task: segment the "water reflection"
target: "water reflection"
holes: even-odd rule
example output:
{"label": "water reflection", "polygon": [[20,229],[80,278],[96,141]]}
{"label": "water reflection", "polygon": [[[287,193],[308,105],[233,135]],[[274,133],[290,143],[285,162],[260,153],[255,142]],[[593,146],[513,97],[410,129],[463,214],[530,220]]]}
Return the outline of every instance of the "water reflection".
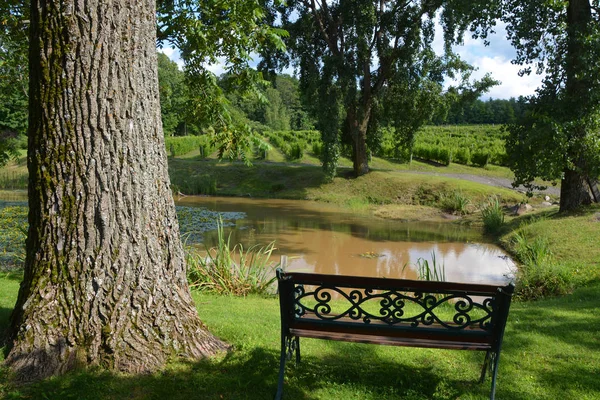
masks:
{"label": "water reflection", "polygon": [[[446,281],[502,284],[510,280],[514,264],[499,247],[484,242],[479,232],[460,225],[444,223],[408,223],[355,215],[332,206],[306,201],[187,197],[179,200],[178,204],[206,207],[215,211],[240,211],[246,213],[246,218],[236,221],[236,226],[230,230],[232,243],[241,243],[246,247],[256,244],[265,244],[276,241],[276,257],[283,255],[289,256],[288,270],[363,276],[417,278],[416,262],[420,259],[431,260],[434,251],[438,264],[444,266]],[[216,245],[216,232],[206,232],[203,245],[209,248]]]}

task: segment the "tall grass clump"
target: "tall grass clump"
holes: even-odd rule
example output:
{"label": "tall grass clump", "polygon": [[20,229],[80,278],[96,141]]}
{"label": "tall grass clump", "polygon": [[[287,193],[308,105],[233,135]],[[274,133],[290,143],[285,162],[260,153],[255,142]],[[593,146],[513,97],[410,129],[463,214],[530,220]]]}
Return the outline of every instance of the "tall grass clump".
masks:
{"label": "tall grass clump", "polygon": [[[429,260],[422,258],[418,258],[415,264],[417,271],[417,276],[419,280],[430,281],[437,281],[441,282],[446,280],[445,271],[445,266],[443,262],[438,262],[435,251],[432,251],[431,256],[431,263]],[[406,264],[403,269],[409,266]]]}
{"label": "tall grass clump", "polygon": [[471,203],[470,199],[461,192],[459,191],[455,191],[450,194],[445,194],[440,197],[441,207],[444,211],[465,215],[469,213],[469,207]]}
{"label": "tall grass clump", "polygon": [[521,263],[517,273],[517,296],[523,299],[529,300],[533,300],[570,293],[575,285],[575,278],[570,268],[558,262],[552,258],[549,242],[545,237],[537,236],[531,239],[527,237],[523,231],[518,231],[511,237],[511,244],[513,252]]}
{"label": "tall grass clump", "polygon": [[245,250],[241,243],[231,247],[231,234],[225,240],[222,221],[219,221],[217,229],[218,233],[218,242],[217,246],[207,251],[205,256],[193,251],[187,252],[188,281],[191,288],[203,291],[207,291],[225,295],[244,296],[250,294],[261,294],[268,293],[275,279],[274,271],[276,267],[270,260],[271,254],[275,249],[273,241],[266,246],[255,245]]}
{"label": "tall grass clump", "polygon": [[537,236],[533,240],[528,239],[523,231],[518,231],[512,236],[513,250],[515,254],[522,263],[529,264],[540,264],[549,260],[551,254],[548,241],[545,237]]}
{"label": "tall grass clump", "polygon": [[482,211],[482,216],[484,228],[485,232],[490,233],[495,233],[499,231],[502,227],[504,225],[505,219],[504,213],[498,199],[494,197],[489,199],[487,203],[483,206]]}

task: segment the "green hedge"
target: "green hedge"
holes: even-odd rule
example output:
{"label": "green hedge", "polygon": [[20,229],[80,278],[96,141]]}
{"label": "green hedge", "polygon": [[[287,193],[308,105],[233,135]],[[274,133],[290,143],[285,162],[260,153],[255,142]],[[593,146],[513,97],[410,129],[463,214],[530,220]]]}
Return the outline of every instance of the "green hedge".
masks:
{"label": "green hedge", "polygon": [[169,137],[165,138],[165,144],[168,154],[173,157],[184,155],[196,150],[200,150],[201,154],[205,157],[211,153],[213,149],[210,143],[210,139],[206,136],[180,136],[176,137]]}
{"label": "green hedge", "polygon": [[413,155],[418,158],[428,161],[438,162],[444,165],[449,165],[452,160],[452,154],[450,150],[446,148],[437,146],[426,146],[415,146],[413,150]]}

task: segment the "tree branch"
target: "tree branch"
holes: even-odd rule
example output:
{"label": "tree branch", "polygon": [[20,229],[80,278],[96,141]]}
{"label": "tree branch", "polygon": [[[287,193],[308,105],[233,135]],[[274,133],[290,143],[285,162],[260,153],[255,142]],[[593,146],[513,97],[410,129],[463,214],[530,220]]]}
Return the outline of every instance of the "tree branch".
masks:
{"label": "tree branch", "polygon": [[[329,48],[332,53],[338,56],[340,52],[335,42],[328,33],[326,27],[320,14],[318,9],[316,0],[302,0],[303,4],[312,12],[314,17],[317,22],[319,29]],[[320,8],[330,23],[332,23],[332,19],[329,13],[327,4],[326,0],[322,0],[322,4],[319,4]]]}

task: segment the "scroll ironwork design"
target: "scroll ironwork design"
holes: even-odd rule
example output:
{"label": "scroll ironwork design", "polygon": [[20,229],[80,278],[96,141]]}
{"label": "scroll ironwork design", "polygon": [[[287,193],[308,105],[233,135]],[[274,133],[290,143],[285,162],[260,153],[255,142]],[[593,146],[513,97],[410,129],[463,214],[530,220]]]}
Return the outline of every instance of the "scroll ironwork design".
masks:
{"label": "scroll ironwork design", "polygon": [[[313,318],[332,321],[347,318],[367,324],[377,321],[390,325],[406,323],[414,327],[421,325],[427,326],[437,324],[451,330],[460,330],[471,327],[476,327],[488,331],[492,329],[492,316],[494,309],[494,297],[486,297],[479,301],[475,301],[471,296],[461,293],[438,293],[434,294],[417,291],[413,292],[403,292],[395,290],[375,290],[368,288],[352,289],[347,292],[337,287],[324,285],[316,287],[308,292],[303,285],[296,285],[294,291],[294,311],[297,318],[309,315]],[[379,306],[366,309],[367,304],[372,304],[376,301]],[[438,315],[445,312],[444,318]],[[445,317],[450,313],[450,318]],[[335,299],[335,304],[331,301]]]}
{"label": "scroll ironwork design", "polygon": [[286,336],[285,339],[285,350],[286,360],[291,360],[294,354],[297,350],[297,341],[295,337],[291,336]]}

